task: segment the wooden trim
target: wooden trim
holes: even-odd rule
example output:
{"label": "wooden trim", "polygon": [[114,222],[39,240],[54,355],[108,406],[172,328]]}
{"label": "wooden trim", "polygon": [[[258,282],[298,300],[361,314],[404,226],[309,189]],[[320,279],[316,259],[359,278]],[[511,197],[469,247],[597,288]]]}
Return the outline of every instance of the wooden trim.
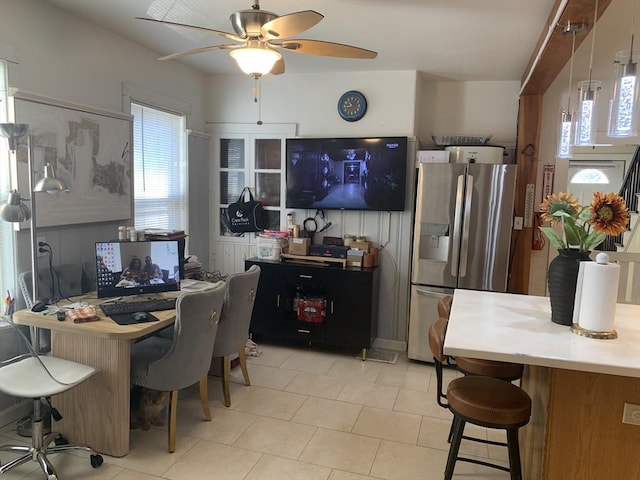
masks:
{"label": "wooden trim", "polygon": [[[524,73],[523,83],[537,56],[549,29],[554,28],[551,37],[522,93],[527,95],[544,94],[571,57],[572,36],[562,34],[562,25],[569,23],[587,23],[587,29],[584,34],[576,36],[576,50],[593,27],[593,23],[595,0],[569,0],[560,18],[559,25],[555,27],[551,24],[560,5],[562,0],[556,0],[549,17],[545,25]],[[613,0],[598,0],[598,20]]]}
{"label": "wooden trim", "polygon": [[[517,157],[517,165],[516,188],[514,203],[514,215],[524,217],[525,209],[526,184],[536,184],[538,164],[540,129],[542,117],[543,101],[543,95],[525,95],[520,98],[520,105],[518,122]],[[523,294],[528,293],[533,227],[523,227],[523,230],[512,230],[511,253],[512,259],[508,287],[508,292]]]}

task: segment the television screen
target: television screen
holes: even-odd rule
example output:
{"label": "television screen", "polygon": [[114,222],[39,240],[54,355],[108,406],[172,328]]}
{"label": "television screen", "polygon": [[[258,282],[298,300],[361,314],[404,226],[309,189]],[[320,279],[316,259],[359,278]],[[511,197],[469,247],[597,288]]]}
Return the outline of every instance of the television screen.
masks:
{"label": "television screen", "polygon": [[405,193],[407,162],[407,137],[379,137],[375,138],[291,138],[286,140],[286,208],[310,208],[360,210],[403,211],[405,207]]}
{"label": "television screen", "polygon": [[98,298],[154,293],[180,290],[180,259],[178,241],[173,240],[122,242],[97,242],[95,246],[96,264],[96,279]]}

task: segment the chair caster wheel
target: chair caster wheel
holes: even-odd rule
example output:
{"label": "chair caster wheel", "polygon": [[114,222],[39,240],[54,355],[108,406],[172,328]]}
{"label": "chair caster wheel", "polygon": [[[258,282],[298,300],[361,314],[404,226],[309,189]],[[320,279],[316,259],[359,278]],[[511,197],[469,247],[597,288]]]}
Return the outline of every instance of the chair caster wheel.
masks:
{"label": "chair caster wheel", "polygon": [[90,461],[91,465],[93,468],[97,468],[103,464],[103,457],[99,454],[95,454],[97,455],[91,455],[90,457]]}
{"label": "chair caster wheel", "polygon": [[54,442],[56,446],[60,446],[69,444],[68,440],[60,434],[55,437]]}

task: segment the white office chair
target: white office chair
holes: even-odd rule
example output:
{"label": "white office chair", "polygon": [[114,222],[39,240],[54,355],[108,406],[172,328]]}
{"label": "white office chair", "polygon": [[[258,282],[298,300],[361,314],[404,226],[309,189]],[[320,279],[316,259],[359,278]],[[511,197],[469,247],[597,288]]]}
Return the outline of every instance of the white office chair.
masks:
{"label": "white office chair", "polygon": [[30,460],[38,462],[48,480],[57,480],[58,476],[53,466],[46,454],[63,452],[69,450],[82,450],[90,452],[90,461],[93,468],[99,467],[103,462],[102,457],[92,448],[87,445],[77,444],[68,444],[62,436],[55,433],[44,435],[41,407],[41,399],[64,392],[81,383],[97,372],[95,368],[67,360],[54,357],[37,355],[21,332],[16,329],[27,345],[30,353],[20,355],[0,363],[0,391],[11,396],[33,399],[33,413],[32,442],[31,446],[19,445],[0,445],[0,451],[15,452],[23,455],[0,465],[0,475]]}

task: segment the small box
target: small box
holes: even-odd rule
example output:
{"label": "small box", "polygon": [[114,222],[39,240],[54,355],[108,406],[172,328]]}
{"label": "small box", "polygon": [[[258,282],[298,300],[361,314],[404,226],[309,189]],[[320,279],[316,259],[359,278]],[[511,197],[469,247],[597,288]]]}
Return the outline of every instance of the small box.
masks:
{"label": "small box", "polygon": [[296,255],[307,256],[309,253],[309,247],[311,243],[311,238],[304,238],[300,237],[298,238],[291,238],[289,244],[289,254]]}
{"label": "small box", "polygon": [[368,253],[370,248],[370,242],[366,241],[352,241],[351,244],[351,249],[360,250]]}
{"label": "small box", "polygon": [[288,242],[286,238],[267,237],[257,236],[257,257],[261,259],[278,260],[280,259],[282,253],[286,253]]}
{"label": "small box", "polygon": [[354,250],[352,249],[347,251],[347,266],[354,267],[363,267],[363,260],[365,252],[362,250]]}

